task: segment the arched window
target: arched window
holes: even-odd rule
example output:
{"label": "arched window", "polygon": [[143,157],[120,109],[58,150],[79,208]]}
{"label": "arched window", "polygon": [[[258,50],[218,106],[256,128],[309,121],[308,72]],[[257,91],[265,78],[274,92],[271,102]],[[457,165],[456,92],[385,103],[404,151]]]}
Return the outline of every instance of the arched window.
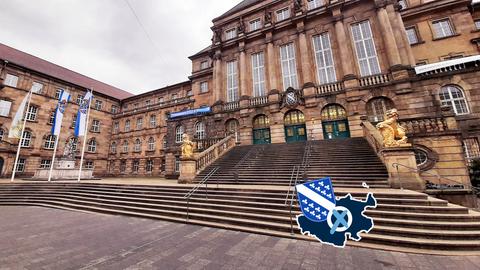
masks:
{"label": "arched window", "polygon": [[123,153],[128,153],[129,144],[127,140],[126,139],[123,143]]}
{"label": "arched window", "polygon": [[268,128],[269,126],[269,118],[265,115],[257,115],[253,120],[253,128],[256,129]]}
{"label": "arched window", "polygon": [[175,142],[177,143],[181,143],[183,140],[183,138],[182,138],[185,131],[184,127],[181,125],[177,127],[175,131]]}
{"label": "arched window", "polygon": [[341,106],[337,104],[331,104],[333,105],[328,105],[323,109],[321,114],[323,122],[324,121],[331,121],[342,120],[346,118],[347,118],[346,112],[344,108]]}
{"label": "arched window", "polygon": [[3,141],[4,135],[4,131],[1,127],[0,129],[0,142]]}
{"label": "arched window", "polygon": [[92,153],[96,153],[97,148],[97,144],[95,139],[91,139],[88,143],[87,148],[87,152]]}
{"label": "arched window", "polygon": [[131,131],[130,130],[130,120],[126,120],[125,123],[124,131],[127,132]]}
{"label": "arched window", "polygon": [[199,122],[195,125],[196,135],[196,139],[201,140],[205,139],[205,124],[203,122]]}
{"label": "arched window", "polygon": [[112,154],[116,154],[117,152],[117,144],[116,142],[112,142],[110,149]]}
{"label": "arched window", "polygon": [[163,139],[163,149],[166,149],[167,147],[167,139],[165,136]]}
{"label": "arched window", "polygon": [[148,141],[148,150],[150,151],[154,151],[155,149],[155,139],[152,137],[150,137]]}
{"label": "arched window", "polygon": [[374,98],[367,102],[367,107],[366,109],[369,121],[374,122],[379,122],[384,121],[384,116],[387,111],[394,108],[394,105],[393,101],[387,98],[383,97],[377,97],[379,98]]}
{"label": "arched window", "polygon": [[227,135],[231,134],[235,134],[236,142],[239,142],[239,124],[238,120],[235,119],[231,119],[227,121],[225,125],[226,133]]}
{"label": "arched window", "polygon": [[23,148],[30,147],[32,140],[32,133],[29,131],[24,131],[21,142],[21,147]]}
{"label": "arched window", "polygon": [[463,91],[460,87],[452,85],[447,85],[449,86],[444,86],[441,90],[440,95],[440,99],[442,103],[442,106],[447,106],[451,107],[456,115],[464,115],[470,113],[468,105]]}
{"label": "arched window", "polygon": [[284,125],[298,125],[305,124],[305,118],[304,114],[300,111],[299,110],[295,110],[287,113],[284,118]]}
{"label": "arched window", "polygon": [[44,144],[44,148],[50,150],[54,149],[55,147],[56,136],[54,135],[47,135],[45,138]]}
{"label": "arched window", "polygon": [[135,141],[134,148],[134,152],[140,152],[141,150],[141,141],[140,139],[136,139]]}

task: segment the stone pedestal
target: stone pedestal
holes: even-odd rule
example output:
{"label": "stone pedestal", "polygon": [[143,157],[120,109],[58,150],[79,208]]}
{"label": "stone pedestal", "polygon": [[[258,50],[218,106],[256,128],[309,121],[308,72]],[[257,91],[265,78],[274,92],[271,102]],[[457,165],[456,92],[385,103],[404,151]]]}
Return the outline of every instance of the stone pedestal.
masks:
{"label": "stone pedestal", "polygon": [[[74,159],[62,158],[56,160],[52,172],[52,180],[77,180],[79,171],[78,168],[76,168]],[[40,169],[35,172],[33,179],[42,179],[40,180],[48,179],[50,171],[50,169]],[[81,175],[80,179],[93,179],[93,169],[82,169]]]}
{"label": "stone pedestal", "polygon": [[192,158],[183,158],[181,159],[180,168],[180,175],[178,179],[178,183],[181,184],[192,184],[196,176],[196,160]]}
{"label": "stone pedestal", "polygon": [[[401,147],[386,148],[381,152],[383,159],[384,163],[387,168],[389,175],[389,181],[390,185],[394,188],[401,188],[419,191],[425,190],[425,184],[418,173],[410,168],[417,168],[413,147],[409,144]],[[395,164],[401,164],[407,167],[400,166],[396,167]]]}

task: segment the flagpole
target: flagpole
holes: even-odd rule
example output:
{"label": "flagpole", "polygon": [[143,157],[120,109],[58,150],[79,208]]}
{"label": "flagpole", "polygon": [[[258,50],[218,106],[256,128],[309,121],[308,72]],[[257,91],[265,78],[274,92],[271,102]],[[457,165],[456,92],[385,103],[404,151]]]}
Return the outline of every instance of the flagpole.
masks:
{"label": "flagpole", "polygon": [[29,109],[31,101],[31,98],[33,94],[32,90],[31,88],[28,94],[29,96],[26,108],[25,107],[24,114],[23,112],[24,118],[22,128],[18,145],[16,156],[12,173],[11,182],[13,182],[15,177],[17,165],[18,165],[18,161],[20,156],[21,146],[25,129],[27,118],[27,113]]}
{"label": "flagpole", "polygon": [[81,180],[82,167],[83,167],[84,154],[86,145],[89,127],[89,119],[91,107],[91,103],[93,95],[93,90],[91,91],[92,95],[88,102],[88,106],[86,118],[85,127],[85,132],[83,140],[82,150],[80,163],[79,167],[78,182],[82,181]]}
{"label": "flagpole", "polygon": [[50,169],[48,178],[48,182],[52,181],[51,180],[52,173],[54,165],[56,153],[57,152],[57,148],[60,135],[60,134],[56,136],[54,137],[56,137],[55,142],[54,152],[53,153],[52,160],[50,165]]}

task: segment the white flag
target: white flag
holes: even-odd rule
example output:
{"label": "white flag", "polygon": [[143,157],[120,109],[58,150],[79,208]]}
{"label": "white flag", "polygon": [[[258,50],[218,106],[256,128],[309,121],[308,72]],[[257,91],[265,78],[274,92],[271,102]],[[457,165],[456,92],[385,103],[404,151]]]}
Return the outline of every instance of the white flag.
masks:
{"label": "white flag", "polygon": [[62,89],[61,94],[60,92],[59,102],[56,109],[55,113],[54,122],[52,128],[52,135],[56,136],[60,135],[61,125],[63,120],[63,116],[66,108],[66,106],[70,98],[70,94],[64,90]]}
{"label": "white flag", "polygon": [[77,114],[76,123],[75,127],[74,134],[76,137],[85,136],[86,131],[87,127],[86,125],[87,117],[87,112],[93,97],[92,92],[87,92],[81,103]]}
{"label": "white flag", "polygon": [[23,126],[23,118],[25,114],[25,109],[29,95],[32,93],[28,93],[24,98],[20,105],[20,106],[17,111],[11,124],[11,125],[8,136],[10,138],[16,138],[18,139],[22,137],[22,134],[21,134]]}

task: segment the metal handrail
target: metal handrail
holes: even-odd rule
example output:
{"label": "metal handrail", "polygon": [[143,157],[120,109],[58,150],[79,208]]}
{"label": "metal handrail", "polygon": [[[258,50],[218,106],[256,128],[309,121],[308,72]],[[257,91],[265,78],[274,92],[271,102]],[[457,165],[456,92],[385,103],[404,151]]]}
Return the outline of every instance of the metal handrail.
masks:
{"label": "metal handrail", "polygon": [[439,181],[441,185],[442,183],[441,179],[444,179],[457,184],[462,185],[462,186],[471,188],[474,193],[479,194],[480,194],[480,188],[478,188],[470,184],[465,184],[456,180],[436,174],[419,170],[418,168],[414,168],[398,163],[393,163],[392,166],[397,169],[397,176],[398,174],[399,167],[403,167],[410,170],[411,171],[424,174],[428,174],[428,175],[436,177]]}
{"label": "metal handrail", "polygon": [[[208,199],[208,180],[218,171],[220,167],[215,167],[202,179],[203,180],[199,183],[188,192],[183,198],[183,199],[187,199],[187,211],[186,220],[188,223],[189,215],[189,204],[191,196],[204,184],[205,184],[205,194],[207,201]],[[217,180],[217,189],[218,187],[218,178]]]}
{"label": "metal handrail", "polygon": [[235,178],[235,180],[238,184],[239,166],[246,162],[251,156],[255,155],[255,157],[257,157],[259,153],[264,151],[265,146],[261,146],[263,147],[254,147],[248,151],[246,155],[233,167],[234,171],[235,174],[236,172]]}

